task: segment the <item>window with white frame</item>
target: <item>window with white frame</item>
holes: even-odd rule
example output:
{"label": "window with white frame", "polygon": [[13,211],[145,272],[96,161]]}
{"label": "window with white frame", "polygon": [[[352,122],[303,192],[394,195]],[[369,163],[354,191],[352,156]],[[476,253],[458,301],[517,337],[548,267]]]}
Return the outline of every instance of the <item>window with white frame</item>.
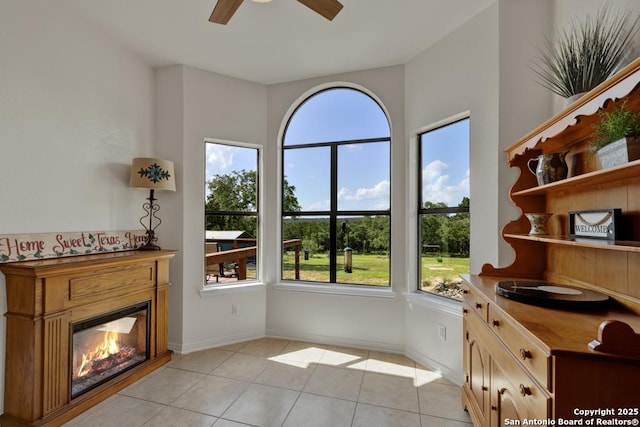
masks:
{"label": "window with white frame", "polygon": [[259,149],[255,147],[218,142],[205,141],[206,166],[205,171],[205,285],[218,285],[246,280],[257,279],[259,220]]}
{"label": "window with white frame", "polygon": [[290,118],[284,134],[282,148],[282,252],[281,279],[286,280],[336,284],[364,285],[389,287],[390,283],[390,145],[391,141],[389,121],[384,111],[372,97],[360,90],[344,87],[336,87],[317,92],[300,104]]}
{"label": "window with white frame", "polygon": [[467,117],[426,131],[418,135],[418,159],[419,163],[418,184],[419,191],[418,222],[419,246],[418,250],[419,270],[419,290],[455,299],[461,299],[462,295],[460,274],[469,272],[470,228],[469,155],[469,127],[470,119]]}

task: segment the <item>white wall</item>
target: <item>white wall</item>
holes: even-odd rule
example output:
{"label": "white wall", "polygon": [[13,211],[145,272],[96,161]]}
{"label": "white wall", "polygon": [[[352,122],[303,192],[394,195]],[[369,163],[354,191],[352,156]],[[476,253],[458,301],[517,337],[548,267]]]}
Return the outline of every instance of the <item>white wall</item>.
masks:
{"label": "white wall", "polygon": [[[128,188],[129,169],[132,157],[153,155],[153,71],[136,57],[117,47],[87,25],[73,18],[60,5],[36,0],[2,0],[0,14],[0,234],[129,229],[138,229],[145,193]],[[5,317],[0,316],[0,384],[4,385]],[[6,295],[4,278],[0,273],[0,313],[6,312]],[[3,386],[0,386],[0,413],[3,400]]]}
{"label": "white wall", "polygon": [[[520,217],[520,211],[510,200],[508,196],[511,187],[517,178],[519,171],[508,167],[504,150],[548,119],[554,113],[550,108],[551,93],[536,82],[536,77],[531,67],[540,47],[544,45],[545,36],[549,35],[551,25],[550,21],[552,0],[546,0],[533,2],[526,0],[500,0],[498,4],[499,8],[499,97],[498,101],[499,121],[498,147],[497,154],[499,179],[497,188],[499,200],[496,212],[500,231],[509,222]],[[513,249],[500,237],[498,263],[493,265],[504,267],[511,264],[514,258]],[[482,259],[482,241],[476,243],[476,253],[472,252],[472,257],[476,260]]]}
{"label": "white wall", "polygon": [[[499,225],[497,212],[500,201],[498,172],[503,159],[499,152],[499,111],[498,107],[499,89],[499,20],[498,5],[494,4],[433,46],[406,64],[405,98],[406,102],[406,131],[410,146],[410,153],[407,158],[409,172],[406,178],[407,186],[415,188],[416,165],[412,160],[417,154],[416,134],[423,128],[466,111],[470,111],[471,229],[471,270],[477,272],[484,262],[498,262]],[[462,334],[461,307],[454,302],[447,307],[414,298],[406,306],[406,353],[429,367],[438,368],[453,381],[462,382]],[[417,225],[412,221],[407,222],[407,236],[417,236]],[[447,331],[447,341],[438,340],[438,325],[443,325]],[[417,197],[413,196],[409,201],[411,215],[416,215]],[[417,283],[417,269],[413,266],[410,282]],[[417,237],[412,237],[410,247],[417,247]],[[408,194],[417,195],[416,190],[412,189]]]}
{"label": "white wall", "polygon": [[168,332],[170,349],[177,350],[180,346],[174,343],[183,343],[184,333],[183,261],[184,257],[182,249],[184,228],[184,213],[183,204],[185,184],[185,171],[182,160],[184,133],[184,67],[176,65],[155,70],[154,88],[155,92],[155,144],[158,157],[173,161],[176,181],[176,193],[161,192],[156,196],[161,207],[160,217],[165,223],[158,228],[159,245],[163,247],[179,250],[170,264],[169,312]]}
{"label": "white wall", "polygon": [[[163,233],[167,246],[179,250],[178,256],[171,262],[170,319],[169,341],[171,348],[180,352],[188,352],[264,335],[266,311],[266,293],[263,286],[236,292],[217,292],[214,296],[201,297],[200,292],[204,282],[204,192],[205,138],[209,138],[263,145],[266,136],[267,90],[265,86],[186,66],[173,66],[156,70],[156,130],[157,134],[156,147],[159,153],[175,162],[178,192],[161,196],[168,202],[168,209],[163,208],[163,220],[175,226]],[[237,315],[231,316],[232,303],[240,308]]]}
{"label": "white wall", "polygon": [[[314,91],[336,83],[353,85],[366,91],[379,100],[388,113],[392,131],[391,178],[392,234],[391,284],[396,293],[396,298],[384,298],[315,293],[269,288],[267,304],[267,334],[328,343],[354,345],[402,352],[404,348],[404,299],[401,294],[406,291],[404,226],[406,215],[405,209],[404,172],[405,147],[404,128],[404,66],[395,66],[377,69],[285,83],[270,86],[268,93],[268,146],[266,160],[271,167],[278,162],[279,150],[279,139],[291,109]],[[274,226],[268,233],[268,244],[272,247],[279,247],[278,234],[275,227],[278,221],[277,187],[279,168],[267,170],[267,202],[268,222]],[[279,272],[277,252],[272,251],[264,262],[274,267],[267,275],[269,284],[277,281]]]}

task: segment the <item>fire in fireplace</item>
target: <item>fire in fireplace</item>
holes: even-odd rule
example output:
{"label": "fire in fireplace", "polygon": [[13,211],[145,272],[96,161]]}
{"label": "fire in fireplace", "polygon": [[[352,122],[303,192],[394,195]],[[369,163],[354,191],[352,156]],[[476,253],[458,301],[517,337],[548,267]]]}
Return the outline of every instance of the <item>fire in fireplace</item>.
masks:
{"label": "fire in fireplace", "polygon": [[71,400],[150,358],[150,318],[149,311],[151,302],[147,301],[106,315],[73,324],[71,371]]}

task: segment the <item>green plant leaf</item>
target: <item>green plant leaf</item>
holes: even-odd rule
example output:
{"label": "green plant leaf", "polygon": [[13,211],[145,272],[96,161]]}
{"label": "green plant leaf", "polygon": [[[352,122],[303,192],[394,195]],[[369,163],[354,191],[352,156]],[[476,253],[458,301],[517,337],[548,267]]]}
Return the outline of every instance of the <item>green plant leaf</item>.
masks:
{"label": "green plant leaf", "polygon": [[582,23],[574,18],[570,21],[569,27],[555,33],[555,42],[549,39],[545,41],[544,50],[540,51],[532,67],[538,78],[538,83],[560,96],[567,97],[592,90],[620,69],[631,58],[635,57],[634,46],[634,39],[640,30],[640,15],[633,20],[630,13],[620,13],[615,16],[611,16],[609,4],[604,4],[595,17],[588,15]]}

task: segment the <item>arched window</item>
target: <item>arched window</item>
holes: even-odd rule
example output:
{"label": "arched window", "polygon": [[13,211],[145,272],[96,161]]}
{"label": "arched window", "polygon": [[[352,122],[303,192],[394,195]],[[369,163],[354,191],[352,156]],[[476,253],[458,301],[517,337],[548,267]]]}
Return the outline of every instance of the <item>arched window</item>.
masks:
{"label": "arched window", "polygon": [[284,132],[282,148],[282,236],[283,240],[282,279],[310,282],[389,286],[390,258],[390,128],[386,113],[372,97],[359,90],[343,87],[336,87],[315,93],[300,104],[291,116]]}

